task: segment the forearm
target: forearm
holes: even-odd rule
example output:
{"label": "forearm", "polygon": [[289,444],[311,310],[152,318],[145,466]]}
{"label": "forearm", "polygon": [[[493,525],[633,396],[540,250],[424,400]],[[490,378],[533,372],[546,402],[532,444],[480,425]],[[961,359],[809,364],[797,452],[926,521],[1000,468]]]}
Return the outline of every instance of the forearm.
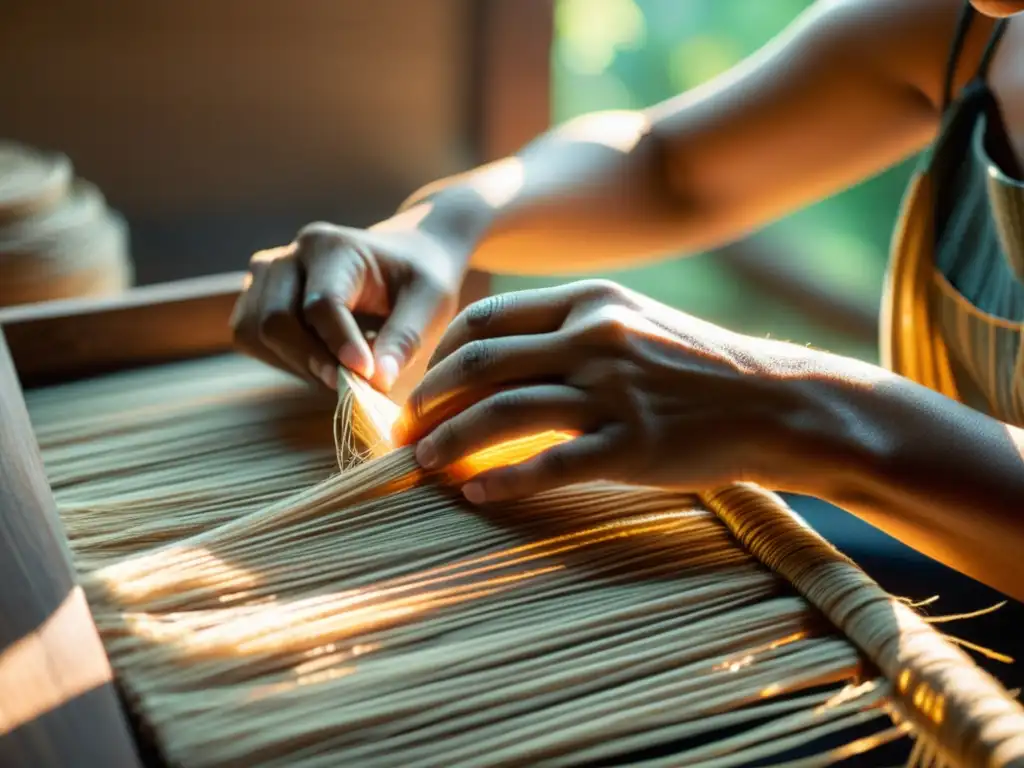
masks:
{"label": "forearm", "polygon": [[835,0],[814,5],[784,34],[722,77],[646,111],[591,114],[545,134],[512,158],[429,186],[414,195],[407,207],[419,207],[424,226],[444,233],[475,267],[497,273],[558,274],[609,270],[672,254],[701,252],[734,240],[774,220],[875,173],[922,148],[937,127],[943,57],[961,4],[958,0],[908,0],[894,6],[890,0]]}
{"label": "forearm", "polygon": [[698,231],[687,211],[666,189],[663,151],[643,112],[609,112],[585,116],[543,135],[514,156],[428,186],[414,194],[401,208],[408,213],[420,208],[423,227],[445,236],[463,252],[473,267],[495,273],[514,274],[569,274],[586,271],[614,269],[671,254],[687,243],[686,231]]}
{"label": "forearm", "polygon": [[832,375],[811,383],[822,423],[830,426],[831,435],[820,435],[808,464],[812,476],[806,491],[839,505],[922,552],[1016,598],[1024,598],[1024,432],[910,382],[864,365],[831,367]]}

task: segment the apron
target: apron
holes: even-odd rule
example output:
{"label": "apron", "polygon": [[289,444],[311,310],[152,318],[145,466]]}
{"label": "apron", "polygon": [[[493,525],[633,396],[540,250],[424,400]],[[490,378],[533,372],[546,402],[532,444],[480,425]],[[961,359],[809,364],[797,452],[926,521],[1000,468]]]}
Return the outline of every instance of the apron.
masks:
{"label": "apron", "polygon": [[[893,240],[883,296],[880,343],[882,363],[891,371],[1008,423],[1024,425],[1024,185],[1002,171],[984,150],[987,140],[1006,140],[999,108],[986,82],[987,71],[1008,21],[998,22],[976,74],[955,102],[951,101],[952,75],[973,14],[968,4],[956,35],[946,79],[946,104],[940,136],[915,173],[905,195]],[[943,272],[935,257],[940,245],[955,254],[957,276],[973,268],[972,291],[979,296],[1003,297],[1001,301],[968,298],[951,280],[952,272]],[[945,227],[954,216],[972,226]],[[968,186],[982,198],[965,200]],[[980,263],[980,252],[989,253],[990,262]]]}

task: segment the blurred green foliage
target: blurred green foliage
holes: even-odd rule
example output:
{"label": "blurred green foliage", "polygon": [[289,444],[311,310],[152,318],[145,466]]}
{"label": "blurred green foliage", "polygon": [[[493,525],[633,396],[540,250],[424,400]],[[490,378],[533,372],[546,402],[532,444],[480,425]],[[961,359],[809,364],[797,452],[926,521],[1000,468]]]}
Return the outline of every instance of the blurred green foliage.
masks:
{"label": "blurred green foliage", "polygon": [[[756,51],[785,28],[811,4],[811,0],[556,0],[556,40],[553,56],[553,109],[556,122],[587,112],[612,108],[641,108],[673,96],[713,78]],[[794,242],[793,259],[836,290],[878,303],[889,239],[910,167],[908,163],[773,225],[771,229],[784,243]],[[758,335],[770,335],[824,347],[870,359],[876,355],[874,347],[853,343],[816,325],[796,311],[734,279],[709,253],[609,276],[658,299],[727,326]],[[501,291],[562,281],[555,280],[501,278],[498,287]]]}

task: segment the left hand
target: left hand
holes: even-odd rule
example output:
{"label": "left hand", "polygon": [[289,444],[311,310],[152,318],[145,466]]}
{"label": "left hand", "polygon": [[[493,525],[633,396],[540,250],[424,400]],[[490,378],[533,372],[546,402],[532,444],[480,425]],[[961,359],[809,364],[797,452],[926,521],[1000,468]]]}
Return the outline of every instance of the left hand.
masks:
{"label": "left hand", "polygon": [[522,497],[559,486],[600,479],[684,490],[701,490],[740,480],[774,484],[796,463],[794,431],[817,424],[803,385],[821,353],[793,345],[741,336],[604,281],[585,281],[555,288],[498,295],[470,306],[457,317],[438,346],[428,372],[411,396],[395,429],[396,443],[417,443],[416,457],[426,468],[439,469],[491,444],[551,429],[579,435],[520,464],[485,470],[462,488],[469,501],[480,503]]}

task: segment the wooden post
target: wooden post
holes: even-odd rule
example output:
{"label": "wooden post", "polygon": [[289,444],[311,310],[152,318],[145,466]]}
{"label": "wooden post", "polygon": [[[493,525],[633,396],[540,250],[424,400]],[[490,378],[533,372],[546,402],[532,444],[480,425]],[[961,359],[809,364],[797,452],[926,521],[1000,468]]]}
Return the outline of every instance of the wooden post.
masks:
{"label": "wooden post", "polygon": [[65,540],[6,343],[0,332],[0,765],[39,768],[133,768],[141,765],[112,681],[113,675],[82,591],[76,584]]}

